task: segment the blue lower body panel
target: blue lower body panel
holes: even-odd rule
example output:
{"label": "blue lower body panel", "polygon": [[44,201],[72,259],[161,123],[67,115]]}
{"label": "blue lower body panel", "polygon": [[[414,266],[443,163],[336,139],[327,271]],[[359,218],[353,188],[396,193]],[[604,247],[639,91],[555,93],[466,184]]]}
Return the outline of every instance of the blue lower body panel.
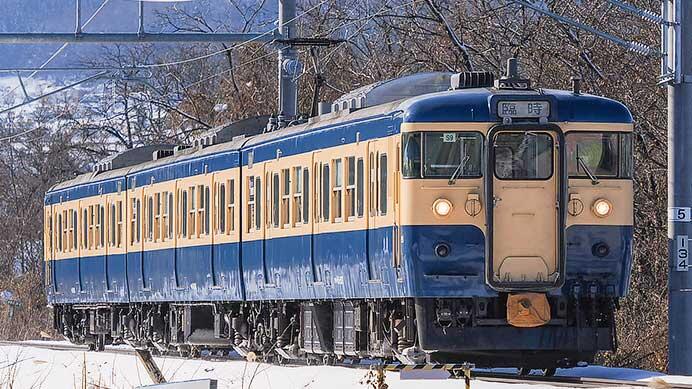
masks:
{"label": "blue lower body panel", "polygon": [[396,268],[393,263],[392,242],[392,226],[371,230],[361,230],[269,239],[265,241],[243,242],[242,259],[247,300],[284,299],[376,298],[403,297],[410,295],[411,286],[408,282],[406,267]]}
{"label": "blue lower body panel", "polygon": [[96,303],[101,302],[124,303],[129,302],[129,294],[124,253],[119,255],[97,256],[49,261],[47,265],[51,267],[50,271],[52,276],[53,285],[49,285],[47,289],[49,302],[60,303]]}
{"label": "blue lower body panel", "polygon": [[[450,226],[404,226],[298,236],[243,242],[242,249],[238,243],[199,246],[131,253],[119,255],[48,261],[54,283],[47,287],[50,303],[204,301],[349,299],[419,297],[494,297],[499,295],[485,284],[485,238],[482,229],[469,225]],[[627,292],[631,268],[632,226],[571,226],[566,233],[567,257],[567,279],[562,290],[554,290],[551,294],[567,294],[575,283],[597,285],[599,295],[624,296]],[[394,228],[400,228],[401,246],[399,265],[395,263],[393,239],[397,232]],[[446,257],[439,257],[434,252],[437,244],[447,244],[450,250]],[[608,253],[598,258],[592,248],[601,243],[608,245]]]}
{"label": "blue lower body panel", "polygon": [[132,302],[195,301],[238,301],[243,299],[243,290],[238,257],[238,243],[215,245],[204,245],[171,249],[156,250],[128,254],[128,277]]}

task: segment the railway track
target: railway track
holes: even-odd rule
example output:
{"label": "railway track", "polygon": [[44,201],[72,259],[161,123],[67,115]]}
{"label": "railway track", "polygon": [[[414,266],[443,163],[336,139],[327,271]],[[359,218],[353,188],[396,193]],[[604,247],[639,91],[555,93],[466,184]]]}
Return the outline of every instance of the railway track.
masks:
{"label": "railway track", "polygon": [[[508,373],[495,372],[484,370],[473,370],[471,374],[473,380],[479,380],[490,382],[512,384],[526,384],[547,385],[559,387],[582,388],[593,388],[616,387],[682,389],[692,389],[692,385],[686,384],[624,380],[583,377],[559,376],[548,377],[537,375],[520,376]],[[0,345],[31,347],[59,351],[89,351],[87,346],[68,344],[45,343],[29,341],[0,341]],[[106,353],[135,356],[134,350],[126,347],[120,347],[106,346]],[[211,354],[203,355],[197,359],[213,361],[237,360],[245,360],[239,357],[221,356]],[[335,363],[334,366],[367,370],[376,365],[358,364],[347,364]],[[294,361],[282,365],[289,367],[302,367],[308,364]],[[162,356],[167,358],[178,359],[191,359],[171,353]],[[463,382],[464,374],[460,372],[456,377],[451,373],[452,378],[458,378]]]}

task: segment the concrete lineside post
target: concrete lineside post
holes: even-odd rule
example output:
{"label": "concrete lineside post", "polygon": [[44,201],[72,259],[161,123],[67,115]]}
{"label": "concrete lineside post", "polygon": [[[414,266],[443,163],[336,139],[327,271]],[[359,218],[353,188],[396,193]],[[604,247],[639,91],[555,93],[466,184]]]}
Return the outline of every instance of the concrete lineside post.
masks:
{"label": "concrete lineside post", "polygon": [[668,214],[669,271],[669,373],[679,375],[692,375],[692,271],[688,271],[690,262],[690,239],[692,237],[692,66],[692,0],[665,0],[667,4],[668,21],[676,22],[675,27],[667,28],[669,36],[674,35],[668,48],[669,53],[669,68],[674,70],[675,76],[668,86]]}
{"label": "concrete lineside post", "polygon": [[[283,116],[283,120],[290,121],[296,117],[297,113],[298,86],[296,77],[303,68],[299,62],[296,50],[290,46],[281,46],[278,51],[279,102],[278,100],[279,115]],[[279,23],[278,27],[279,33],[285,41],[295,37],[296,0],[279,0]]]}

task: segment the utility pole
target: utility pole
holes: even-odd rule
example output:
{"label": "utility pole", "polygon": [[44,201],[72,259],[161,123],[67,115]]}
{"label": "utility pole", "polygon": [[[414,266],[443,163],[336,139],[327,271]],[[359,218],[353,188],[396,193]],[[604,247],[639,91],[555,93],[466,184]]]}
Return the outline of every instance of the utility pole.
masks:
{"label": "utility pole", "polygon": [[[298,89],[297,84],[297,77],[302,71],[302,64],[299,62],[296,49],[291,45],[286,45],[278,49],[278,58],[279,94],[278,98],[279,114],[279,125],[282,126],[285,122],[289,122],[296,118],[297,112]],[[296,7],[295,0],[279,0],[279,18],[278,31],[284,40],[290,40],[295,37],[295,29]]]}
{"label": "utility pole", "polygon": [[692,160],[692,148],[692,3],[688,0],[664,0],[663,9],[668,24],[663,27],[662,35],[668,69],[672,70],[668,83],[668,211],[669,271],[669,374],[684,375],[692,375],[692,271],[689,271],[690,239],[692,235]]}

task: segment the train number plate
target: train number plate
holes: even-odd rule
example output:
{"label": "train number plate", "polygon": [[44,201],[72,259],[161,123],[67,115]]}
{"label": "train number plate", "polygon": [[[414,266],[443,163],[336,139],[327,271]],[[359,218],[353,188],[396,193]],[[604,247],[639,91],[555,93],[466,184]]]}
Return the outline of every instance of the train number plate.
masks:
{"label": "train number plate", "polygon": [[550,113],[550,104],[546,101],[500,101],[497,108],[498,116],[505,118],[539,118],[548,117]]}

